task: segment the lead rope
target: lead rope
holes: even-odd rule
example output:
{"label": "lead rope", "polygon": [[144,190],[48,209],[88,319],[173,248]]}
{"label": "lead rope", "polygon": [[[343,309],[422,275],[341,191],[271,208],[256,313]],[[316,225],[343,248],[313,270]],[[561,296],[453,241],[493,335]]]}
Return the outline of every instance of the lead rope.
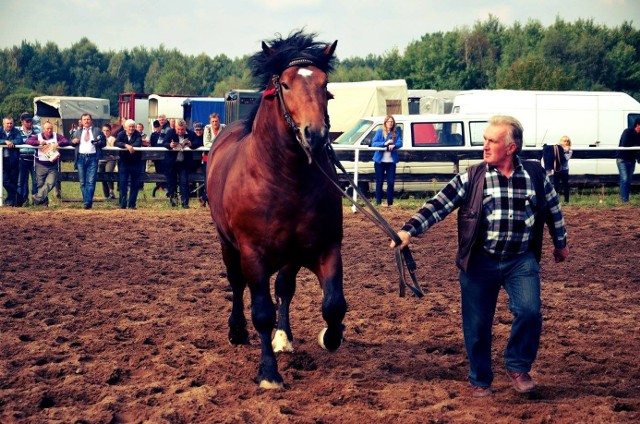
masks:
{"label": "lead rope", "polygon": [[[344,190],[340,186],[335,180],[330,177],[317,161],[314,161],[320,170],[332,183],[341,193],[343,197],[347,199],[370,220],[391,238],[395,242],[396,246],[394,252],[396,263],[400,278],[400,297],[405,297],[405,287],[408,287],[417,297],[421,298],[425,295],[416,279],[415,272],[417,267],[408,245],[401,249],[399,248],[402,242],[398,235],[364,195],[360,191],[338,159],[330,143],[327,143],[327,153],[331,162],[341,170],[346,177],[349,183],[365,203],[366,209],[360,205]],[[408,282],[405,275],[405,268],[408,270],[412,283]]]}

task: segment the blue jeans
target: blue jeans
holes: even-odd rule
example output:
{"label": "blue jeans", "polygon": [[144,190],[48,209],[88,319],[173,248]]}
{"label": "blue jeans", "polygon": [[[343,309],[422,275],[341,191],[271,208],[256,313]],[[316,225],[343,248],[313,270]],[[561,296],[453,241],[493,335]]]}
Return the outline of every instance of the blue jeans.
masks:
{"label": "blue jeans", "polygon": [[76,165],[78,172],[78,176],[83,199],[83,204],[89,207],[92,206],[96,183],[96,179],[98,167],[98,159],[96,154],[91,155],[79,154],[78,153]]}
{"label": "blue jeans", "polygon": [[[3,182],[4,188],[7,192],[6,206],[21,206],[19,197],[18,188],[19,163],[17,159],[10,157],[2,158],[3,162]],[[3,154],[4,149],[0,149],[0,154]],[[0,187],[0,195],[2,195],[2,187]]]}
{"label": "blue jeans", "polygon": [[141,162],[127,162],[120,160],[118,164],[119,170],[119,202],[120,208],[135,208],[136,206],[137,198],[140,187],[140,178],[142,173]]}
{"label": "blue jeans", "polygon": [[633,176],[635,168],[635,161],[631,160],[617,159],[616,161],[619,172],[620,178],[620,197],[623,202],[628,202],[630,195],[631,183]]}
{"label": "blue jeans", "polygon": [[31,188],[31,194],[34,195],[38,192],[37,179],[34,164],[34,156],[32,154],[27,157],[21,155],[19,161],[19,166],[18,187],[17,189],[19,198],[21,203],[26,202],[29,198],[29,178],[30,176],[32,181]]}
{"label": "blue jeans", "polygon": [[469,381],[476,386],[487,387],[491,385],[493,378],[491,359],[492,327],[498,295],[501,285],[509,295],[509,308],[513,316],[510,337],[504,354],[506,369],[515,372],[529,372],[537,354],[542,326],[540,290],[539,266],[532,252],[527,253],[508,259],[499,259],[491,258],[481,253],[473,253],[467,272],[460,271],[460,279],[462,302],[462,315],[464,339],[470,366]]}
{"label": "blue jeans", "polygon": [[382,201],[382,192],[383,182],[386,176],[387,189],[386,193],[387,203],[389,205],[393,205],[394,187],[396,172],[396,163],[390,162],[374,162],[374,166],[376,181],[376,204],[380,205]]}
{"label": "blue jeans", "polygon": [[208,201],[207,191],[207,163],[209,162],[202,162],[202,168],[204,179],[202,191],[202,196],[201,196],[203,200]]}
{"label": "blue jeans", "polygon": [[183,206],[187,206],[189,202],[189,187],[188,176],[191,165],[191,161],[177,161],[167,164],[166,170],[167,188],[167,196],[172,199],[177,197],[177,190],[178,184],[180,189],[181,203]]}

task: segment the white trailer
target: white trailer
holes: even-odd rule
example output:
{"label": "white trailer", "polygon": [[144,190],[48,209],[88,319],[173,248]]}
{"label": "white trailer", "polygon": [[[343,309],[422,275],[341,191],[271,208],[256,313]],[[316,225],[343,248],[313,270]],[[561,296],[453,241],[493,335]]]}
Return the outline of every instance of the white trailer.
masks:
{"label": "white trailer", "polygon": [[406,80],[375,80],[373,81],[329,83],[327,89],[335,97],[328,102],[328,113],[330,118],[332,139],[344,132],[351,129],[362,118],[390,114],[408,114],[408,92]]}
{"label": "white trailer", "polygon": [[[626,93],[616,92],[552,91],[485,90],[460,91],[454,98],[452,113],[466,113],[503,114],[514,116],[522,123],[524,130],[524,147],[540,147],[545,144],[556,144],[563,135],[570,136],[573,148],[612,148],[618,146],[621,133],[626,128],[632,125],[633,121],[640,116],[640,103]],[[617,167],[614,159],[583,159],[570,162],[570,174],[618,174]]]}

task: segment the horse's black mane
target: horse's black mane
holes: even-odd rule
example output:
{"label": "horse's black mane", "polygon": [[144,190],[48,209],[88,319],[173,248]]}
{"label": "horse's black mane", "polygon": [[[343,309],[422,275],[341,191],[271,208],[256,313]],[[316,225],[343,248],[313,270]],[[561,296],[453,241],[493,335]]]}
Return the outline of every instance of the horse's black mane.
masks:
{"label": "horse's black mane", "polygon": [[317,34],[313,33],[307,34],[301,31],[298,31],[291,34],[285,40],[280,36],[272,40],[265,42],[271,49],[274,53],[269,55],[262,50],[249,58],[248,65],[252,73],[253,79],[259,90],[265,90],[273,75],[278,75],[284,71],[292,60],[302,58],[311,60],[315,66],[327,74],[332,71],[335,60],[334,56],[328,57],[323,53],[329,43],[324,42],[314,41]]}
{"label": "horse's black mane", "polygon": [[[326,73],[330,73],[334,69],[335,58],[332,54],[329,58],[324,52],[328,43],[314,40],[317,35],[316,33],[305,33],[301,30],[291,33],[285,40],[280,35],[269,41],[265,41],[273,53],[269,55],[262,50],[256,53],[248,59],[248,65],[251,71],[254,85],[258,90],[265,90],[274,75],[279,75],[287,68],[293,59],[310,59],[316,67]],[[262,99],[260,99],[250,113],[245,122],[244,134],[249,133]]]}

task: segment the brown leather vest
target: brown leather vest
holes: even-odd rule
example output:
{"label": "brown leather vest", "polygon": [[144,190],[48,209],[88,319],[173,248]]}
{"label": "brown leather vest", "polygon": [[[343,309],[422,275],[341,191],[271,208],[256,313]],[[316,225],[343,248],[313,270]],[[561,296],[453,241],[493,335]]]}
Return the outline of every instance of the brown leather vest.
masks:
{"label": "brown leather vest", "polygon": [[[486,170],[486,163],[484,162],[472,166],[467,169],[469,180],[469,187],[468,194],[458,213],[458,252],[456,258],[456,265],[466,273],[472,252],[480,252],[482,248],[482,241],[479,236],[483,214],[483,198]],[[536,213],[533,236],[529,243],[529,248],[535,255],[539,263],[541,257],[544,221],[551,219],[544,193],[544,183],[545,171],[537,161],[521,161],[523,166],[532,180],[536,194],[537,202]]]}

